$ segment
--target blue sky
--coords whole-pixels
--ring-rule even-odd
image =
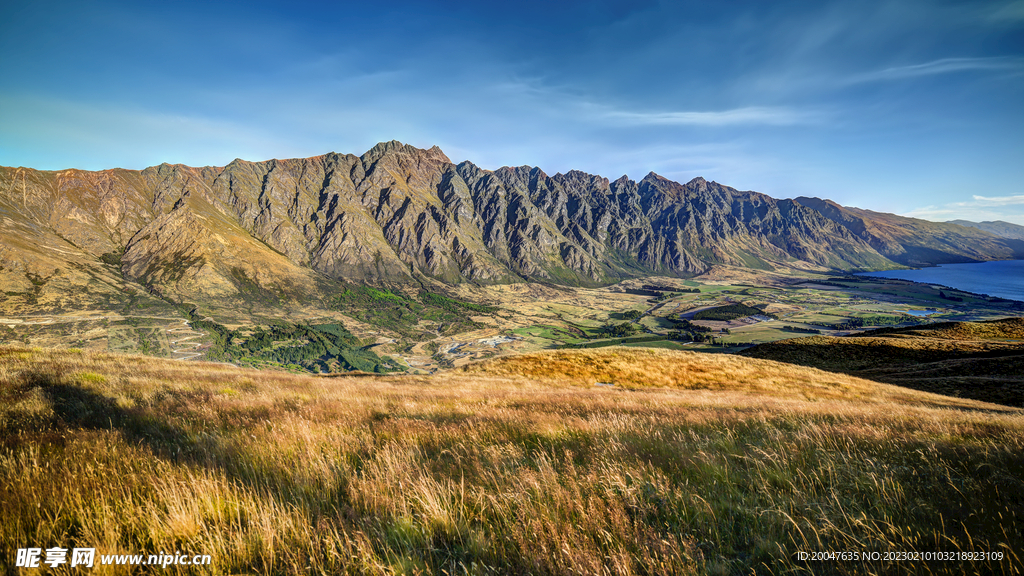
[[[652,171],[683,182],[697,176],[778,197],[819,196],[853,206],[932,219],[1004,220],[1024,224],[1024,1],[786,2],[389,2],[383,7],[367,3],[57,2],[7,0],[0,4],[0,165],[55,169],[141,168],[163,162],[221,166],[237,157],[250,160],[310,156],[332,151],[360,154],[378,141],[397,139],[423,148],[437,144],[456,162],[467,159],[489,170],[504,165],[536,165],[550,174],[575,168],[613,178],[626,174],[637,180]]]

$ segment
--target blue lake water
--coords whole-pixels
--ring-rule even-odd
[[[900,279],[946,286],[970,292],[1015,300],[1024,301],[1024,260],[1009,260],[977,263],[951,264],[914,270],[899,270],[862,273],[858,275]]]

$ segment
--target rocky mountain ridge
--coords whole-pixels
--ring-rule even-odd
[[[938,224],[843,207],[817,199],[780,200],[697,178],[683,185],[652,173],[639,181],[606,178],[577,171],[549,176],[537,167],[505,167],[489,172],[467,161],[456,165],[438,148],[420,149],[394,141],[379,144],[361,156],[331,153],[310,158],[256,162],[236,160],[221,168],[162,164],[142,170],[47,171],[0,167],[0,274],[8,296],[33,290],[34,279],[80,278],[76,286],[100,283],[123,291],[122,281],[143,285],[151,292],[179,301],[244,295],[272,305],[320,295],[332,281],[401,285],[426,277],[442,282],[507,283],[527,280],[572,285],[598,285],[643,275],[693,276],[719,264],[772,270],[786,268],[849,270],[1006,258],[1024,258],[1024,242],[950,224]]]

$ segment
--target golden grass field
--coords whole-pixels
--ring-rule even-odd
[[[306,376],[238,369],[229,366],[66,350],[0,346],[0,564],[8,574],[46,573],[13,567],[16,548],[94,546],[99,554],[156,554],[162,551],[212,555],[211,566],[150,568],[148,572],[200,574],[906,574],[1021,573],[1024,509],[1024,410],[941,396],[770,361],[688,352],[626,348],[561,351],[500,358],[431,376]],[[1001,553],[1002,560],[948,561],[800,561],[798,552],[977,552]],[[69,568],[65,565],[53,573],[127,574],[125,567]]]
[[[978,322],[947,322],[914,327],[891,328],[867,332],[853,337],[812,336],[771,342],[740,352],[742,356],[773,360],[814,367],[905,387],[952,396],[964,397],[1009,406],[1024,407],[1024,317]]]

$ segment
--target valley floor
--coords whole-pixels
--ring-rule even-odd
[[[720,352],[741,350],[754,345],[808,335],[843,336],[882,326],[895,326],[942,321],[970,321],[1024,316],[1024,304],[930,285],[897,280],[803,274],[796,276],[717,266],[710,274],[693,279],[651,278],[631,280],[603,288],[574,288],[527,284],[484,286],[459,285],[450,290],[453,298],[442,297],[444,310],[434,307],[420,295],[360,288],[363,292],[333,310],[321,309],[256,311],[216,307],[202,310],[200,316],[237,331],[233,341],[243,345],[253,329],[277,325],[310,325],[339,322],[361,340],[365,348],[411,373],[428,373],[496,356],[569,346],[621,345]],[[137,353],[180,360],[221,358],[211,331],[189,325],[185,316],[168,304],[152,304],[144,310],[69,310],[58,313],[12,309],[0,318],[0,343]],[[726,320],[693,319],[699,311],[736,304],[756,307],[764,312]],[[334,366],[327,360],[316,367],[290,366],[236,355],[223,358],[233,363],[294,370],[324,370]],[[709,329],[710,342],[674,337],[682,318]],[[627,341],[601,334],[602,326],[631,323],[636,333]],[[272,342],[274,349],[303,343],[292,341]]]

